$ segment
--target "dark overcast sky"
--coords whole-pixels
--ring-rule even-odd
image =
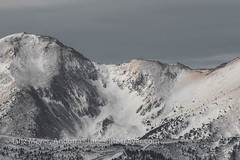
[[[47,35],[55,37],[65,44],[74,48],[90,59],[102,63],[120,63],[135,58],[153,59],[165,62],[173,63],[177,61],[185,64],[193,68],[200,67],[212,67],[240,56],[240,0],[0,0],[0,36],[3,37],[10,34],[24,31],[30,33]]]

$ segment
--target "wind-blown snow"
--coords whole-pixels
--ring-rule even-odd
[[[236,113],[239,113],[239,107],[240,103],[239,98],[240,80],[240,76],[238,73],[240,69],[240,59],[236,59],[229,63],[223,68],[218,69],[214,71],[192,71],[178,82],[179,86],[176,86],[176,88],[168,100],[168,106],[172,106],[177,112],[172,112],[169,116],[175,117],[183,114],[183,113],[191,116],[189,119],[190,124],[181,135],[188,132],[194,128],[201,128],[203,124],[207,124],[215,120],[220,119],[221,116],[228,117],[221,124],[219,127],[223,135],[221,136],[230,137],[235,136],[240,134],[239,129],[239,124],[238,120]],[[186,80],[191,83],[185,83]],[[224,125],[225,122],[228,125]]]
[[[129,90],[125,89],[120,89],[118,85],[114,83],[112,79],[111,70],[115,68],[115,65],[96,65],[99,72],[101,78],[97,81],[94,82],[100,92],[101,95],[108,100],[106,105],[101,108],[101,112],[99,116],[88,124],[89,128],[88,131],[89,136],[94,138],[109,139],[107,138],[126,139],[131,139],[135,138],[140,135],[144,135],[145,129],[141,123],[142,117],[136,114],[137,109],[142,103],[142,97],[138,96],[136,92],[129,93]],[[108,129],[106,133],[103,135],[100,133],[102,128],[97,128],[99,122],[101,122],[106,118],[108,118],[114,122]],[[105,83],[106,87],[103,87]],[[104,81],[104,84],[101,82]]]

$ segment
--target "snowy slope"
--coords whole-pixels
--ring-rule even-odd
[[[153,122],[156,117],[160,116],[160,112],[166,107],[165,102],[178,78],[176,78],[190,69],[180,64],[175,64],[171,65],[165,64],[155,61],[149,61],[138,59],[129,62],[118,65],[103,65],[95,64],[99,74],[100,87],[99,88],[108,101],[107,105],[101,110],[101,115],[103,120],[108,117],[112,118],[113,123],[109,124],[108,130],[104,131],[100,130],[100,135],[107,139],[107,138],[126,139],[133,139],[142,136],[149,130],[157,125],[157,124]]]
[[[161,126],[145,136],[146,137],[165,137],[163,132],[167,132],[167,138],[177,138],[181,137],[189,139],[195,139],[211,137],[230,137],[239,136],[239,120],[237,115],[239,115],[239,87],[240,77],[238,73],[240,69],[240,60],[238,58],[226,64],[223,68],[217,68],[213,70],[194,70],[190,71],[179,79],[171,95],[167,100],[168,111],[163,113],[167,115],[167,120],[163,121],[159,119]],[[176,133],[169,134],[171,131],[176,129]]]
[[[136,137],[135,133],[140,130],[138,137],[146,133],[142,138],[170,138],[176,139],[180,138],[187,139],[197,139],[213,137],[233,137],[239,135],[239,122],[238,118],[239,110],[239,86],[240,78],[238,73],[240,64],[240,60],[238,58],[230,62],[214,69],[204,70],[192,70],[185,66],[180,64],[169,65],[153,61],[148,61],[139,59],[118,65],[96,65],[100,74],[100,79],[104,87],[100,89],[104,94],[109,95],[107,99],[110,101],[107,106],[107,113],[110,113],[112,121],[108,130],[103,132],[106,138],[120,138],[124,137],[131,138]],[[128,126],[132,126],[132,130],[120,127],[116,127],[115,124],[124,124],[125,122]],[[113,114],[118,113],[117,115],[125,118],[114,121],[118,117]],[[122,106],[127,112],[122,115]],[[123,92],[118,92],[120,88]],[[131,125],[134,121],[135,125]]]

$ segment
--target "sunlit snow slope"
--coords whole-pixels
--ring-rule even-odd
[[[105,65],[92,62],[73,49],[65,46],[54,38],[23,33],[19,33],[0,39],[0,133],[7,135],[44,138],[73,138],[122,139],[149,138],[172,139],[196,139],[220,137],[230,137],[239,135],[239,116],[240,58],[213,69],[205,70],[193,70],[181,64],[167,64],[156,61],[137,59],[117,65]]]

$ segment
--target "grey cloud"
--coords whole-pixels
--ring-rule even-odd
[[[47,7],[55,5],[67,5],[71,4],[75,2],[77,2],[77,0],[67,0],[69,1],[63,0],[0,0],[0,9],[11,9],[28,8],[43,7]]]
[[[239,19],[240,11],[240,1],[236,0],[147,0],[65,0],[46,1],[28,0],[17,0],[29,2],[29,7],[5,9],[0,8],[0,37],[13,33],[25,31],[25,32],[49,35],[57,38],[64,43],[76,49],[90,59],[102,63],[120,63],[135,58],[139,58],[152,59],[169,62],[173,62],[178,61],[194,68],[199,67],[206,67],[218,65],[224,61],[228,61],[232,59],[240,53],[240,23]],[[19,3],[13,3],[9,1],[5,1],[5,6],[17,5]],[[225,57],[224,59],[216,58],[217,57]]]

